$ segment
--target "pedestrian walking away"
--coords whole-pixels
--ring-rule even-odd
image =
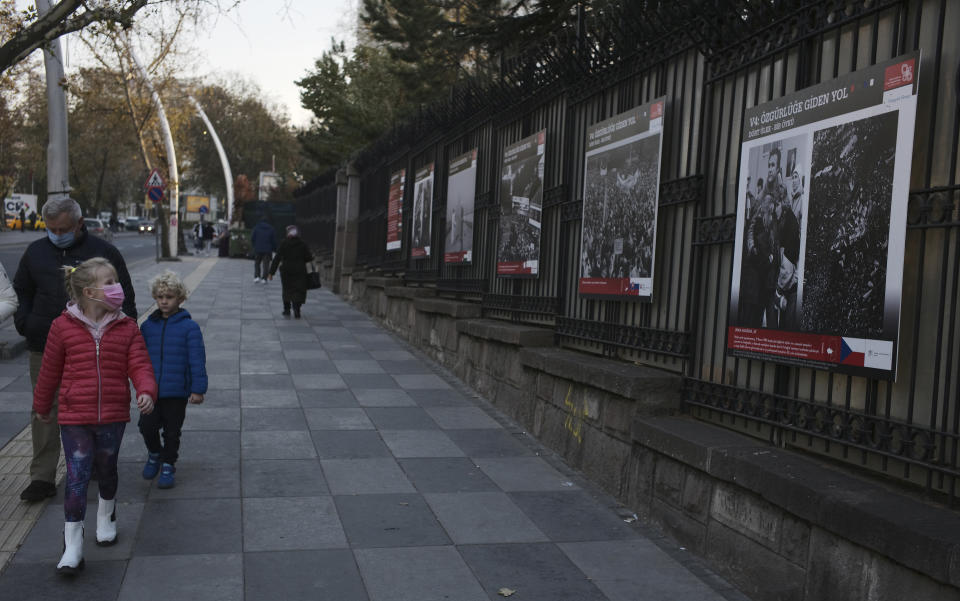
[[[213,240],[215,236],[214,226],[208,222],[201,221],[201,235],[203,251],[205,256],[209,256]]]
[[[41,367],[34,393],[33,408],[38,420],[45,423],[53,423],[54,394],[59,394],[60,409],[57,415],[66,463],[66,480],[64,498],[64,550],[56,569],[60,574],[73,575],[83,568],[83,529],[91,471],[96,464],[99,491],[96,537],[97,545],[112,545],[117,541],[116,496],[118,485],[117,461],[125,426],[130,418],[130,380],[136,391],[137,407],[148,415],[153,409],[156,396],[156,383],[146,346],[135,321],[121,312],[124,296],[116,271],[107,259],[92,258],[75,267],[64,267],[66,287],[71,299],[62,315],[53,321],[48,334]]]
[[[142,471],[143,478],[151,480],[159,474],[158,488],[165,489],[175,486],[175,475],[182,428],[188,403],[201,404],[207,389],[208,381],[205,364],[205,350],[200,327],[180,305],[187,299],[187,288],[175,273],[167,271],[150,280],[151,293],[158,307],[140,327],[149,353],[156,379],[158,393],[155,412],[140,416],[139,426],[149,455]]]
[[[254,282],[266,283],[271,261],[272,254],[277,248],[276,235],[273,227],[264,215],[255,226],[251,233],[251,242],[253,246],[255,263],[255,273]]]
[[[299,230],[294,224],[286,227],[286,237],[277,249],[276,254],[270,266],[269,279],[273,278],[279,267],[282,287],[283,316],[288,317],[292,306],[294,318],[301,318],[301,306],[305,303],[308,286],[308,278],[306,264],[314,259],[306,244],[299,236]]]
[[[133,318],[137,317],[134,289],[122,255],[112,244],[98,237],[89,235],[84,225],[79,204],[73,198],[50,199],[42,206],[42,216],[46,224],[47,236],[31,243],[21,257],[13,282],[19,305],[14,316],[16,331],[26,338],[29,351],[29,370],[32,383],[35,388],[50,325],[63,311],[69,299],[64,286],[63,267],[76,267],[89,258],[100,257],[107,259],[116,271],[124,293],[123,312]],[[32,459],[30,466],[31,483],[21,492],[21,500],[36,502],[55,495],[56,471],[61,447],[59,431],[56,422],[57,403],[55,399],[50,411],[52,418],[48,424],[31,415]]]

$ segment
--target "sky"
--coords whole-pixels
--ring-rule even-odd
[[[196,75],[241,73],[244,78],[254,81],[271,100],[285,106],[294,125],[303,126],[308,125],[310,113],[299,106],[299,89],[294,82],[303,77],[324,51],[330,48],[332,36],[345,41],[351,47],[356,21],[356,0],[244,0],[238,7],[216,19],[209,34],[199,36],[195,43],[199,49]]]
[[[324,51],[330,48],[332,37],[347,43],[348,48],[354,44],[358,0],[240,0],[239,5],[227,12],[210,18],[206,29],[184,40],[196,49],[190,76],[228,76],[238,74],[258,85],[269,101],[284,106],[293,126],[307,126],[311,114],[300,106],[299,89],[294,82],[305,76]],[[79,42],[71,39],[70,35],[65,46],[67,72],[84,62],[83,52]],[[16,5],[21,9],[34,4],[33,0],[17,0]],[[220,5],[229,6],[234,0],[220,0]]]

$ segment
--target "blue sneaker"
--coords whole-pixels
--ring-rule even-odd
[[[148,459],[143,468],[142,475],[143,479],[151,480],[158,475],[161,466],[159,453],[149,453]]]
[[[166,463],[163,463],[157,486],[161,489],[167,489],[175,486],[175,481],[174,474],[176,470],[174,466]]]

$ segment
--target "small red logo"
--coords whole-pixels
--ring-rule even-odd
[[[659,118],[663,115],[663,101],[655,103],[651,106],[651,110],[650,115],[651,120]]]
[[[911,59],[906,61],[890,66],[885,69],[884,82],[884,91],[912,84],[914,80],[915,63],[915,59]]]

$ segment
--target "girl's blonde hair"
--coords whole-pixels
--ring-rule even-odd
[[[106,259],[101,257],[97,257],[86,260],[76,267],[63,267],[66,291],[71,299],[79,303],[83,297],[83,289],[89,287],[95,287],[98,282],[98,274],[104,269],[109,269],[113,274],[115,279],[117,275],[116,271],[112,264]]]
[[[185,285],[178,275],[170,270],[166,270],[149,281],[152,296],[155,297],[161,294],[168,293],[177,297],[179,302],[183,302],[187,297],[187,289]]]

